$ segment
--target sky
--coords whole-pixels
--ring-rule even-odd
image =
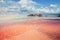
[[[32,0],[35,1],[38,3],[47,4],[59,4],[60,2],[60,0]]]
[[[29,14],[29,13],[33,13],[33,14],[40,13],[42,14],[42,13],[46,13],[47,14],[50,13],[50,14],[53,13],[53,14],[57,14],[57,15],[54,15],[56,17],[58,15],[58,16],[60,16],[59,14],[60,14],[60,0],[0,0],[0,20],[5,20],[6,19],[7,20],[7,19],[20,18],[21,17],[21,18],[24,18],[27,17],[27,14]],[[44,16],[45,14],[43,14]],[[58,13],[59,13],[59,14]],[[50,15],[51,16],[51,15]]]
[[[0,0],[0,9],[1,7],[0,11],[1,10],[3,9],[6,11],[11,11],[11,10],[16,12],[17,11],[21,12],[25,12],[29,13],[27,12],[31,13],[29,12],[36,13],[60,13],[60,0]],[[2,6],[6,8],[5,9],[3,8],[1,8],[2,7]],[[16,9],[16,10],[15,11],[15,9]]]
[[[60,0],[31,0],[36,2],[38,2],[36,3],[47,5],[51,4],[55,4],[59,5],[60,4]],[[19,0],[13,0],[16,2],[21,1]]]

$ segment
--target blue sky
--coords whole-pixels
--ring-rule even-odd
[[[31,0],[33,1],[44,6],[49,6],[51,4],[56,4],[60,9],[60,0]],[[14,0],[15,2],[19,2],[21,0]]]
[[[31,0],[34,1],[40,4],[46,4],[44,5],[53,4],[58,4],[59,5],[60,4],[60,0]],[[13,0],[17,2],[21,0]]]
[[[13,0],[16,2],[21,1],[19,0]]]
[[[56,4],[60,4],[60,0],[32,0],[38,3],[47,4],[51,4],[52,3]]]

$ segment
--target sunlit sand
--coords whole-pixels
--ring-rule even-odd
[[[59,25],[60,21],[57,21],[57,20],[55,21],[54,20],[27,20],[27,21],[24,21],[24,22],[22,21],[22,22],[11,22],[11,23],[7,23],[5,25],[2,25],[2,28],[0,28],[0,40],[60,40],[59,38],[60,38],[60,31],[59,31],[60,30],[60,24]],[[4,27],[3,27],[4,26]]]

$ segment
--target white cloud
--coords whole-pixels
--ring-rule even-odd
[[[4,0],[0,0],[0,2],[4,2]]]
[[[17,3],[21,5],[21,7],[26,7],[31,6],[29,7],[33,6],[32,7],[38,3],[31,1],[33,0],[21,0]]]
[[[35,2],[31,0],[22,0],[18,2],[21,6],[23,8],[27,8],[25,9],[30,10],[34,12],[35,13],[36,12],[37,13],[41,12],[44,13],[42,12],[47,13],[56,13],[54,8],[58,8],[57,7],[57,5],[55,4],[50,4],[50,7],[54,7],[51,9],[50,9],[47,7],[41,7],[43,8],[39,7],[41,8],[36,8],[35,5],[40,5]],[[58,13],[58,12],[57,11],[57,13]]]
[[[57,7],[57,5],[55,4],[50,4],[50,7]]]
[[[59,13],[60,13],[60,8],[57,8],[56,12]]]
[[[41,11],[46,13],[50,13],[50,10],[46,8],[42,8],[44,9],[41,9]]]
[[[58,5],[54,4],[50,4],[50,7],[53,7],[50,9],[51,13],[60,13],[60,8],[58,8]]]
[[[40,8],[38,11],[42,13],[51,13],[51,12],[48,7],[44,7],[46,8]]]
[[[13,10],[18,9],[16,11],[22,12],[21,11],[21,9],[22,9],[34,12],[35,13],[39,13],[41,12],[44,13],[42,12],[47,13],[56,13],[60,12],[60,11],[59,7],[56,11],[52,8],[52,9],[47,8],[49,7],[42,7],[44,6],[37,8],[39,7],[34,6],[36,5],[40,5],[39,4],[31,0],[19,0],[21,1],[14,3],[16,2],[10,1],[10,3],[8,2],[10,5],[5,9],[3,10],[8,10],[15,11]],[[50,4],[50,8],[51,7],[57,8],[57,5],[55,4]],[[13,9],[8,9],[11,8]],[[1,10],[1,9],[0,8],[0,10]]]
[[[35,5],[39,5],[37,3],[32,1],[33,0],[21,0],[17,3],[21,5],[21,8],[24,8],[31,11],[36,12],[37,12],[36,9]]]

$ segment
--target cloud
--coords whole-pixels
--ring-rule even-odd
[[[5,4],[9,6],[5,7],[7,9],[2,8],[6,11],[16,11],[14,12],[16,15],[19,11],[19,14],[24,12],[25,14],[25,12],[28,13],[28,12],[31,13],[29,12],[34,13],[59,13],[60,12],[59,9],[60,11],[59,7],[57,10],[57,5],[55,4],[49,4],[51,5],[49,6],[53,8],[50,8],[47,6],[48,7],[43,7],[43,6],[31,0],[21,0],[17,2],[15,2],[11,0],[12,1],[9,1]],[[39,9],[38,7],[39,5]],[[0,8],[0,10],[1,10],[1,9]],[[56,9],[56,10],[55,11],[55,9]],[[27,10],[27,11],[26,12],[26,10]],[[17,13],[15,13],[15,12],[16,12]]]
[[[59,13],[60,13],[60,8],[57,8],[56,12]]]
[[[24,8],[30,11],[32,12],[30,13],[39,13],[40,11],[40,9],[38,9],[42,6],[41,5],[31,0],[22,0],[18,2],[21,6],[21,8]],[[38,8],[38,6],[39,6],[39,7]]]
[[[58,11],[57,11],[58,9],[57,9],[57,5],[56,4],[50,4],[50,6],[51,8],[49,8],[48,6],[47,7],[43,7],[43,6],[31,0],[22,0],[18,2],[21,5],[21,7],[34,12],[34,13],[38,13],[41,12],[41,13],[58,13]],[[39,5],[40,7],[38,8]],[[42,9],[41,6],[42,6]],[[38,6],[37,5],[38,5]],[[37,6],[37,7],[36,6]],[[57,10],[56,9],[57,9]]]
[[[21,7],[27,7],[25,8],[30,7],[36,7],[34,6],[38,3],[31,1],[33,0],[21,0],[17,3],[21,5]]]
[[[50,7],[57,7],[57,5],[55,4],[50,4]]]
[[[53,7],[51,8],[50,9],[51,13],[60,13],[60,7],[59,9],[58,5],[54,4],[50,4],[50,7]]]
[[[51,11],[47,8],[49,7],[40,9],[40,12],[45,13],[50,13]]]
[[[4,2],[4,0],[0,0],[0,2]]]

